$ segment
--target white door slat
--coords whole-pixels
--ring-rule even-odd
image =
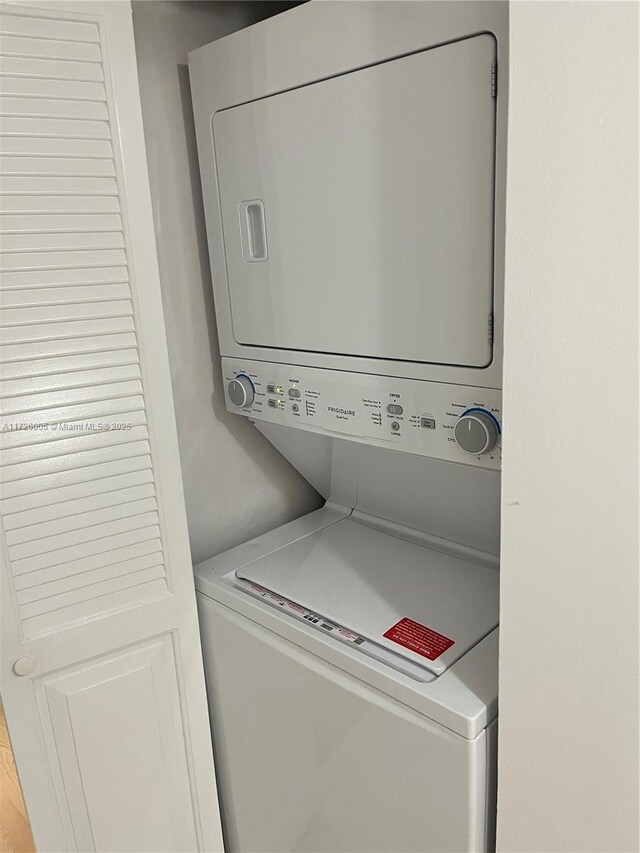
[[[40,410],[54,409],[66,404],[71,405],[94,401],[114,399],[140,394],[142,390],[141,382],[137,380],[120,382],[107,383],[94,387],[75,387],[70,389],[44,392],[42,394],[8,398],[4,400],[0,399],[0,414],[4,416],[13,414],[17,415]]]
[[[3,289],[21,289],[33,287],[46,287],[76,285],[89,285],[94,284],[128,282],[128,272],[125,265],[114,266],[66,267],[55,270],[26,270],[10,272],[3,270],[2,279]]]
[[[55,595],[37,600],[20,606],[21,617],[25,619],[58,610],[71,605],[94,600],[106,594],[120,591],[149,582],[164,578],[164,567],[160,565],[152,568],[143,568],[124,575],[117,575],[107,580],[99,581],[89,585],[83,586]]]
[[[82,371],[135,364],[139,363],[137,348],[124,349],[65,356],[54,359],[49,358],[35,359],[9,363],[4,366],[2,373],[4,381],[23,379],[32,379],[70,372]],[[37,391],[48,386],[48,381],[39,385]]]
[[[88,231],[77,233],[70,231],[62,234],[5,234],[0,242],[0,252],[6,253],[11,252],[84,252],[96,249],[124,249],[124,236],[122,231]]]
[[[76,214],[87,213],[118,213],[120,209],[120,202],[118,197],[110,196],[94,196],[34,195],[30,196],[16,195],[3,197],[0,201],[0,208],[4,214],[11,213],[72,213]]]
[[[81,603],[90,603],[98,608],[98,612],[103,609],[103,605],[95,600],[112,593],[127,591],[132,587],[139,587],[154,581],[161,581],[164,586],[163,591],[167,590],[164,578],[164,567],[160,565],[152,568],[143,568],[121,576],[117,575],[107,580],[97,582],[29,603],[20,606],[20,615],[26,621],[33,617],[43,616]]]
[[[66,41],[99,42],[99,32],[95,23],[64,20],[57,20],[49,18],[43,19],[36,16],[4,14],[0,15],[0,28],[4,34],[18,36],[30,36],[34,38],[43,38],[47,39],[56,38]]]
[[[98,554],[103,554],[137,543],[159,538],[160,531],[158,525],[152,525],[101,539],[96,539],[58,550],[32,556],[19,560],[13,561],[14,575],[18,576],[26,572],[61,565],[67,562],[83,559]]]
[[[3,429],[0,454],[22,448],[29,459],[41,458],[55,455],[58,451],[59,443],[64,440],[71,440],[86,436],[104,435],[110,433],[131,433],[133,427],[143,426],[147,424],[144,408],[126,410],[126,403],[119,399],[111,402],[111,408],[125,409],[125,411],[108,412],[100,415],[85,416],[80,419],[65,415],[58,419],[51,420],[47,417],[41,423],[32,418],[16,427],[14,422],[9,422],[10,426]],[[18,461],[18,456],[3,459],[6,463]],[[86,449],[86,444],[82,446],[74,444],[74,449]],[[37,452],[33,445],[40,445],[43,449],[38,448]],[[107,407],[108,401],[99,405]]]
[[[47,539],[87,528],[98,528],[100,525],[125,519],[131,519],[148,512],[156,513],[157,505],[154,497],[149,497],[127,503],[121,503],[92,511],[87,511],[63,518],[39,523],[26,527],[7,532],[7,543],[11,546],[23,544],[33,544],[36,540]],[[90,538],[95,538],[93,534],[76,541],[86,541]]]
[[[89,475],[95,466],[106,462],[113,461],[139,456],[149,455],[150,449],[148,441],[144,440],[136,442],[115,443],[108,446],[64,455],[6,466],[3,471],[4,489],[8,488],[14,481],[24,481],[34,478],[71,471],[80,468],[89,468]],[[75,471],[76,478],[79,473]]]
[[[3,118],[1,132],[8,135],[33,136],[45,136],[81,139],[110,139],[110,132],[108,123],[104,121],[48,118],[37,118],[8,116]]]
[[[46,323],[31,325],[26,324],[3,328],[0,336],[4,344],[19,344],[40,341],[46,342],[58,340],[88,338],[133,331],[134,327],[132,316],[121,316],[113,318],[103,318],[92,320]]]
[[[124,247],[124,237],[122,232],[116,231],[112,232],[85,232],[14,234],[5,234],[0,241],[0,253],[70,251],[90,251],[94,249],[120,249]]]
[[[46,306],[56,304],[89,303],[95,301],[126,300],[130,298],[130,290],[127,282],[121,283],[92,285],[86,286],[34,288],[26,290],[7,290],[0,292],[0,304],[3,309],[33,306]]]
[[[167,593],[166,581],[162,579],[142,584],[130,589],[124,589],[112,594],[103,596],[99,599],[79,604],[29,619],[23,619],[25,634],[30,637],[36,637],[46,634],[62,625],[68,627],[84,624],[91,616],[102,613],[114,612],[119,610],[133,608],[138,604],[158,598]]]
[[[82,542],[101,537],[102,532],[106,530],[110,536],[112,531],[130,530],[147,524],[138,525],[137,519],[141,517],[155,519],[157,506],[154,498],[147,498],[127,504],[122,504],[61,519],[42,523],[12,531],[6,535],[11,554],[20,557],[32,555],[57,548],[59,542],[65,546]]]
[[[120,381],[140,378],[140,370],[137,362],[126,365],[113,367],[99,368],[83,371],[74,371],[67,373],[58,373],[42,376],[16,380],[1,380],[0,385],[0,397],[23,396],[40,392],[48,392],[58,389],[76,388],[88,385],[92,386]]]
[[[144,401],[141,395],[129,396],[91,402],[84,400],[79,404],[68,406],[61,406],[30,413],[28,417],[20,420],[21,427],[15,428],[17,420],[15,415],[5,415],[0,418],[0,432],[2,436],[2,445],[3,449],[24,444],[36,443],[41,440],[50,440],[40,437],[38,428],[42,425],[65,423],[72,423],[78,421],[89,421],[93,419],[106,420],[113,419],[117,415],[122,415],[140,411],[144,416]],[[34,429],[21,429],[25,424],[30,424]],[[142,419],[141,423],[147,422]]]
[[[93,140],[66,138],[27,136],[0,136],[0,154],[4,156],[11,155],[19,155],[25,157],[69,157],[78,159],[107,158],[113,157],[113,150],[110,140]]]
[[[126,397],[117,397],[91,402],[84,399],[78,404],[30,411],[27,416],[17,416],[13,414],[5,414],[0,417],[1,446],[3,450],[24,446],[54,441],[100,430],[129,429],[123,426],[113,426],[124,422],[139,425],[146,423],[144,400],[139,394]]]
[[[75,518],[87,513],[105,508],[115,507],[148,498],[155,498],[155,486],[151,481],[141,485],[101,493],[43,507],[39,507],[16,513],[5,515],[3,519],[6,531],[15,531],[45,522],[51,522],[68,518]]]
[[[106,102],[106,93],[103,83],[26,77],[10,76],[0,76],[0,94],[8,96],[19,96],[33,98],[52,98],[66,100],[77,100],[97,102]]]
[[[15,214],[11,215],[3,214],[0,218],[0,231],[4,234],[16,234],[43,233],[120,231],[124,230],[121,217],[117,214]]]
[[[15,586],[17,591],[30,589],[39,585],[73,578],[86,572],[110,566],[116,567],[122,564],[136,564],[139,559],[147,559],[153,565],[159,565],[163,562],[162,553],[162,544],[160,538],[152,538],[147,540],[127,545],[124,547],[86,557],[76,560],[22,574],[15,578]]]
[[[61,467],[67,455],[85,453],[96,450],[110,451],[117,446],[147,439],[148,433],[145,414],[142,412],[106,419],[107,423],[124,424],[126,428],[102,429],[74,429],[82,424],[64,422],[63,426],[50,433],[55,437],[48,440],[6,448],[0,451],[0,463],[8,470],[15,470],[15,466],[22,464],[32,465],[39,462],[50,463],[55,467]],[[41,430],[40,434],[48,434]]]
[[[84,352],[97,352],[134,347],[138,344],[134,332],[120,334],[111,334],[87,337],[6,345],[0,345],[0,363],[5,363],[30,359],[37,357],[52,357]]]
[[[144,555],[136,559],[108,565],[99,568],[69,576],[33,587],[18,591],[17,598],[19,604],[26,604],[85,587],[114,578],[122,577],[144,569],[160,567],[164,568],[161,553],[156,552],[151,554]]]
[[[20,176],[60,176],[77,177],[81,176],[100,177],[111,177],[115,175],[115,168],[112,158],[84,158],[59,157],[12,156],[4,154],[3,159],[3,171],[5,175]]]
[[[52,441],[0,450],[0,463],[5,470],[14,474],[19,465],[34,466],[41,463],[50,466],[54,469],[67,468],[66,457],[70,455],[78,456],[92,452],[109,452],[121,445],[129,445],[133,442],[142,441],[148,439],[148,430],[145,424],[137,424],[128,429],[84,431],[77,434],[66,432],[66,437],[56,439]]]
[[[90,250],[47,252],[23,252],[4,255],[0,260],[0,269],[7,272],[28,271],[40,269],[48,269],[87,268],[109,266],[122,266],[126,264],[126,259],[124,251],[120,249],[111,249],[107,250]]]
[[[42,59],[50,59],[69,60],[87,62],[101,62],[101,53],[99,44],[95,42],[82,42],[63,40],[32,38],[17,36],[3,35],[0,49],[4,56],[32,57]]]
[[[0,310],[0,326],[25,325],[36,323],[49,323],[59,320],[95,320],[102,318],[132,316],[132,306],[130,300],[112,300],[114,301],[71,304],[60,306],[53,305]]]
[[[11,496],[3,491],[0,503],[0,510],[8,515],[29,511],[39,508],[51,507],[73,500],[83,500],[93,496],[124,488],[154,482],[150,459],[146,456],[114,463],[110,462],[102,466],[95,466],[92,478],[80,477],[77,482],[65,474],[62,478],[45,478],[33,483],[33,490]]]
[[[40,77],[54,79],[67,79],[83,81],[100,81],[104,80],[102,65],[98,63],[82,61],[48,59],[14,56],[2,56],[0,60],[0,74]]]
[[[50,458],[95,447],[107,446],[146,437],[146,416],[144,410],[120,413],[87,420],[76,421],[67,419],[51,424],[40,425],[36,428],[16,429],[4,434],[0,454],[1,463],[7,465],[39,459]]]
[[[84,195],[117,195],[117,185],[113,178],[88,177],[42,176],[16,176],[8,175],[0,177],[0,193],[28,195],[37,194]]]
[[[26,97],[3,94],[0,97],[0,116],[28,116],[33,117],[96,120],[106,121],[108,117],[106,105],[103,101],[90,101],[71,99],[36,97]]]

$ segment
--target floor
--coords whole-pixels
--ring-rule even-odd
[[[28,819],[16,770],[3,711],[0,705],[0,853],[35,853],[35,849]]]

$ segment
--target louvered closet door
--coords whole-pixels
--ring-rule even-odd
[[[38,850],[178,851],[222,848],[159,285],[129,2],[0,5],[1,285],[0,471],[2,478],[2,697]]]

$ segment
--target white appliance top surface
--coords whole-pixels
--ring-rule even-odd
[[[400,538],[351,519],[346,519],[296,541],[237,570],[237,576],[261,585],[438,674],[445,670],[498,625],[498,574],[496,570]]]

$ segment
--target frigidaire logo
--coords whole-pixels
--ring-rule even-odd
[[[347,410],[343,408],[328,406],[328,411],[338,414],[341,414],[351,416],[355,416],[355,410]]]

